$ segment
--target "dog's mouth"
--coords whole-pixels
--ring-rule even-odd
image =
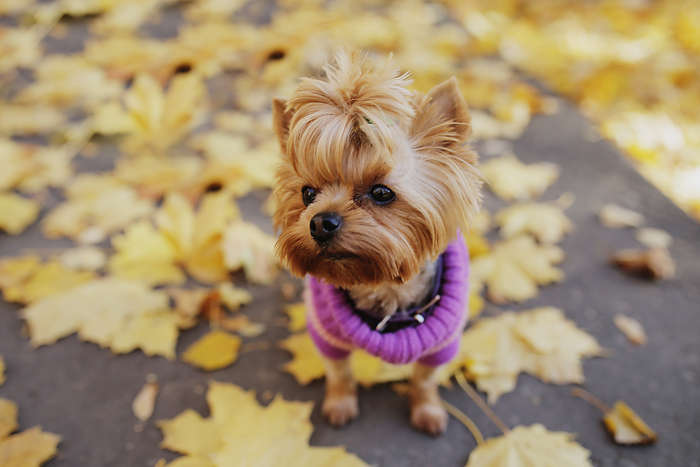
[[[338,261],[340,260],[355,259],[359,258],[359,255],[347,252],[333,252],[325,250],[321,250],[319,253],[319,257],[330,260]]]

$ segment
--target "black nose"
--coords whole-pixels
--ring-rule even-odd
[[[315,239],[317,243],[325,243],[331,240],[339,230],[342,225],[342,217],[336,213],[328,212],[324,212],[315,215],[310,222],[310,230],[311,236]]]

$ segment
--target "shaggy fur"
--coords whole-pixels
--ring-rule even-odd
[[[274,123],[283,154],[283,161],[277,173],[275,225],[281,232],[275,249],[284,263],[295,276],[310,274],[335,286],[348,289],[356,303],[383,316],[420,302],[430,288],[435,269],[433,262],[460,229],[466,229],[470,216],[479,206],[481,180],[476,168],[477,155],[464,144],[470,133],[468,110],[453,78],[435,87],[425,97],[408,90],[409,79],[388,62],[378,65],[363,55],[340,53],[324,70],[323,79],[304,78],[289,101],[274,100]],[[414,381],[412,420],[415,426],[434,434],[444,431],[447,417],[439,401],[433,369],[417,366]],[[356,393],[348,364],[344,361],[328,361],[327,367],[327,393],[323,411],[334,424],[343,424],[357,414]],[[330,244],[320,246],[311,236],[309,226],[314,214],[333,211],[342,217],[342,226]],[[375,184],[387,185],[396,195],[396,200],[386,205],[377,205],[368,194]],[[305,185],[317,189],[316,199],[306,207],[302,201],[302,189]]]

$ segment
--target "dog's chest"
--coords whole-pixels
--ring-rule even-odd
[[[357,286],[350,288],[348,292],[356,307],[381,317],[392,314],[401,309],[406,309],[416,305],[423,301],[431,291],[436,271],[436,262],[429,261],[420,273],[402,284],[384,284],[377,286]]]

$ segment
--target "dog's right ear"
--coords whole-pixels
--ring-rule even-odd
[[[273,121],[274,129],[279,141],[281,149],[283,154],[286,154],[287,150],[287,142],[289,134],[289,127],[293,113],[291,109],[287,109],[287,104],[285,100],[277,98],[273,99]]]

